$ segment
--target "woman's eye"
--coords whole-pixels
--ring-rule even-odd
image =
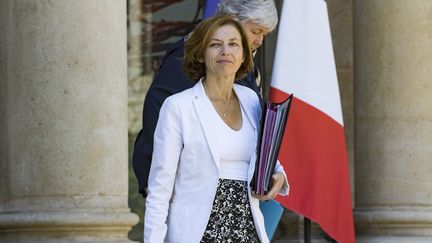
[[[219,43],[212,43],[208,46],[212,47],[216,47],[220,45]]]
[[[232,46],[238,47],[240,45],[237,43],[230,43],[231,47]]]

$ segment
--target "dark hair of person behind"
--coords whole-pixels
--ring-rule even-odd
[[[185,42],[183,67],[186,74],[190,79],[197,82],[200,78],[205,76],[206,67],[202,60],[204,59],[204,55],[208,46],[211,37],[216,30],[221,26],[230,25],[234,26],[240,33],[243,52],[244,60],[236,74],[235,79],[236,80],[244,78],[253,68],[253,61],[246,34],[241,24],[232,17],[228,15],[217,15],[200,22]]]

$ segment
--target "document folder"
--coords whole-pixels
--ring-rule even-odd
[[[258,154],[255,169],[254,176],[252,180],[252,190],[259,195],[265,195],[271,188],[271,178],[274,172],[280,148],[288,117],[293,95],[291,94],[286,100],[280,103],[276,103],[267,101],[262,109],[261,124],[258,146]]]

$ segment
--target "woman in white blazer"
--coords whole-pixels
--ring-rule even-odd
[[[259,208],[259,199],[266,200],[274,197],[276,193],[287,196],[288,184],[283,169],[278,163],[273,176],[274,182],[270,195],[258,196],[251,191],[250,184],[255,168],[257,140],[261,110],[258,97],[255,92],[248,88],[234,84],[234,80],[242,77],[252,70],[253,62],[246,35],[241,25],[230,16],[215,16],[200,23],[185,44],[185,72],[194,80],[199,80],[194,87],[169,97],[163,103],[155,132],[153,159],[150,172],[144,224],[144,242],[154,243],[171,242],[185,243],[204,242],[269,242],[264,227],[263,217]]]

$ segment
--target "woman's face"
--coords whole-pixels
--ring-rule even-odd
[[[240,67],[244,60],[242,43],[241,36],[238,30],[232,25],[224,25],[217,28],[211,36],[204,55],[204,60],[206,68],[206,76],[217,76],[221,77],[226,76],[232,76],[234,78],[237,71]]]

